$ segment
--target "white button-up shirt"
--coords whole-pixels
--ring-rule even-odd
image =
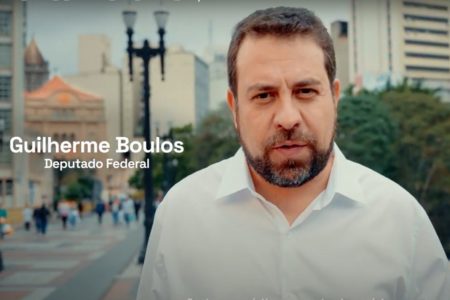
[[[255,192],[243,151],[239,150],[234,157],[215,164],[188,177],[173,187],[157,210],[154,226],[150,238],[138,293],[138,300],[266,300],[285,299],[316,300],[382,300],[450,300],[450,278],[447,258],[426,213],[413,197],[397,184],[367,168],[346,159],[335,144],[335,158],[327,187],[290,226],[277,207]]]

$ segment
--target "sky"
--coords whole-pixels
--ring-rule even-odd
[[[158,42],[157,28],[153,15],[154,10],[163,9],[169,12],[169,19],[166,29],[166,45],[180,45],[200,56],[204,54],[206,49],[211,43],[215,47],[226,48],[229,42],[232,30],[236,23],[257,9],[279,6],[294,6],[307,8],[315,12],[328,28],[334,20],[348,20],[350,8],[349,0],[24,0],[27,4],[27,42],[34,36],[44,57],[50,64],[50,70],[52,74],[67,75],[77,73],[78,55],[78,36],[84,34],[105,34],[111,39],[112,63],[119,66],[125,53],[126,43],[125,27],[122,18],[122,10],[131,8],[137,11],[137,18],[134,39],[136,43],[147,38],[152,42]]]

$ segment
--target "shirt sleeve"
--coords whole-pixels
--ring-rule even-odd
[[[158,271],[161,267],[160,265],[158,251],[161,237],[166,201],[163,201],[158,207],[155,214],[154,224],[153,224],[147,247],[144,265],[143,266],[138,291],[137,300],[144,300],[149,299],[153,300],[164,299],[170,299],[164,293],[169,292],[161,288],[165,284],[160,280],[164,280]]]
[[[415,253],[413,258],[412,277],[413,275],[412,288],[412,296],[407,299],[422,300],[450,300],[450,269],[449,262],[431,222],[422,207],[419,208],[415,245]]]

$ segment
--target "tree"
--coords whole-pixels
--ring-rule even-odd
[[[412,84],[406,80],[396,85],[388,82],[383,90],[375,91],[363,90],[355,96],[346,95],[341,101],[339,110],[338,133],[336,139],[345,154],[351,159],[366,165],[399,183],[415,197],[426,210],[449,257],[450,255],[450,184],[450,104],[441,102],[437,95],[438,89],[425,88],[420,81]]]
[[[154,188],[163,190],[164,174],[164,159],[172,164],[176,160],[176,168],[172,165],[169,167],[175,183],[196,171],[213,163],[231,156],[235,153],[239,146],[232,122],[231,118],[231,114],[225,105],[219,109],[208,114],[202,121],[195,132],[191,124],[185,126],[172,128],[172,137],[174,141],[183,141],[184,152],[179,154],[174,153],[166,154],[166,158],[163,153],[153,154],[153,172]],[[143,189],[143,174],[142,170],[137,170],[129,180],[129,185],[137,189]]]
[[[84,170],[78,169],[74,169],[65,173],[62,179],[63,189],[63,194],[64,198],[71,200],[80,201],[83,199],[92,199],[93,195],[92,195],[94,187],[94,178],[92,174]]]
[[[413,194],[425,208],[432,207],[434,202],[441,200],[428,197],[429,189],[438,189],[450,194],[450,179],[449,175],[450,167],[450,106],[439,101],[439,99],[431,93],[406,90],[404,91],[387,91],[381,95],[381,99],[387,106],[391,114],[398,124],[399,132],[399,138],[395,146],[397,154],[395,179]]]
[[[237,137],[232,121],[232,116],[226,105],[224,105],[217,110],[212,112],[203,119],[195,135],[194,140],[195,166],[198,170],[211,164],[232,156],[236,152],[239,147],[239,143]]]
[[[349,159],[356,161],[388,176],[392,173],[394,154],[393,145],[395,141],[397,131],[395,126],[390,118],[388,111],[375,95],[361,95],[359,96],[349,96],[343,97],[340,101],[338,116],[338,126],[336,138],[336,142],[342,149]]]

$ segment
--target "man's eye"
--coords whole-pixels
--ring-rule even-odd
[[[302,97],[310,97],[316,94],[316,91],[314,89],[308,88],[303,88],[298,90],[297,89],[296,94]]]
[[[254,95],[254,99],[267,100],[271,98],[273,96],[272,93],[266,92],[262,93],[260,93],[255,96]]]

